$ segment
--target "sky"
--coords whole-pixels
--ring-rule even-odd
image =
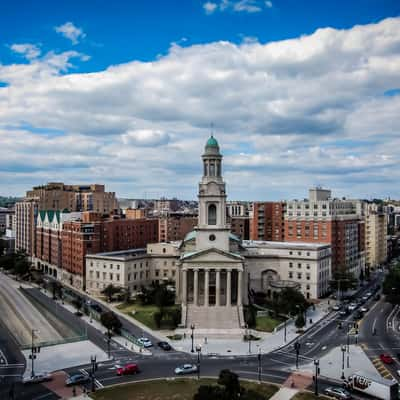
[[[195,200],[202,171],[201,155],[211,130],[219,142],[224,159],[223,171],[229,200],[274,200],[306,197],[310,186],[330,187],[336,197],[369,198],[400,198],[400,2],[396,0],[324,0],[208,0],[64,1],[2,0],[0,16],[0,195],[22,195],[34,185],[57,181],[68,183],[103,183],[119,197],[142,198],[175,197]]]

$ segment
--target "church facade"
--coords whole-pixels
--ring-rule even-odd
[[[262,291],[271,297],[285,287],[291,287],[301,290],[308,299],[318,299],[328,291],[328,284],[331,277],[331,250],[329,244],[249,241],[242,241],[232,234],[226,216],[226,187],[222,175],[222,157],[217,140],[212,135],[207,141],[202,159],[203,165],[203,175],[200,183],[198,196],[199,208],[198,225],[181,242],[163,243],[148,245],[146,249],[87,255],[86,267],[87,291],[95,293],[114,281],[103,282],[101,277],[107,277],[107,266],[118,266],[122,278],[117,284],[130,287],[133,292],[143,284],[148,284],[154,281],[171,280],[175,282],[176,302],[182,306],[182,327],[190,327],[193,323],[197,328],[212,329],[239,329],[245,326],[243,308],[248,303],[253,292]],[[135,270],[139,264],[143,271]]]

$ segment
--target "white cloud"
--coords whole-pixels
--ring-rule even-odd
[[[82,39],[87,36],[86,35],[82,29],[76,26],[71,22],[67,22],[62,25],[58,26],[54,28],[56,32],[61,34],[66,38],[70,40],[71,40],[72,44],[77,44]]]
[[[252,0],[220,0],[213,2],[208,1],[203,4],[203,8],[207,14],[213,14],[216,10],[223,11],[241,12],[252,13],[257,13],[263,11],[263,9],[270,8],[272,7],[272,1]]]
[[[216,10],[217,6],[217,4],[212,2],[207,2],[203,4],[203,9],[205,10],[206,14],[211,14]]]
[[[11,50],[17,53],[22,55],[28,59],[29,60],[35,59],[35,58],[39,57],[41,53],[40,49],[36,45],[27,43],[22,43],[24,44],[12,44],[10,47]]]
[[[400,197],[399,178],[400,114],[400,95],[386,96],[384,92],[400,87],[400,18],[391,18],[380,22],[344,30],[320,29],[307,36],[264,44],[252,41],[238,45],[225,41],[184,47],[174,44],[166,55],[150,62],[135,61],[110,67],[103,71],[92,73],[69,73],[74,58],[83,59],[84,55],[76,52],[52,53],[31,60],[29,64],[0,65],[0,81],[10,84],[5,88],[0,87],[0,147],[0,193],[6,193],[11,188],[19,194],[34,184],[56,179],[72,182],[103,181],[120,195],[140,196],[144,193],[194,198],[201,169],[200,157],[209,132],[210,121],[215,123],[215,134],[225,155],[224,170],[230,198],[258,199],[304,197],[309,186],[318,183],[333,188],[335,195],[370,197],[390,195]],[[28,127],[62,131],[55,133],[39,132]]]

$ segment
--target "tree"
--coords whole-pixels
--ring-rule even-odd
[[[355,289],[357,286],[357,280],[352,273],[346,271],[345,267],[341,267],[333,274],[333,278],[330,282],[330,286],[332,290],[336,291],[345,292],[351,289]]]
[[[196,392],[193,399],[196,400],[220,400],[224,398],[224,394],[221,388],[215,385],[201,385],[198,389],[197,394]]]
[[[14,269],[14,273],[17,275],[21,276],[25,275],[29,272],[31,267],[31,263],[28,259],[27,254],[23,251],[18,251],[18,252],[14,254],[15,260]]]
[[[119,292],[120,292],[121,288],[117,287],[116,287],[112,284],[110,284],[104,288],[101,292],[103,294],[107,297],[109,303],[110,301],[111,303],[113,295]]]
[[[246,309],[245,307],[245,322],[249,328],[254,328],[256,325],[256,310],[254,306],[253,305],[249,305]]]
[[[225,398],[230,399],[235,399],[239,397],[241,392],[240,383],[238,377],[238,375],[228,369],[225,369],[220,371],[219,377],[217,383],[225,388],[225,393],[227,397]]]
[[[295,321],[295,324],[296,328],[300,329],[304,327],[305,325],[305,320],[303,312],[300,312],[297,317]]]
[[[386,297],[386,301],[394,305],[400,304],[400,268],[397,267],[390,270],[390,271],[386,276],[382,286],[382,290]]]
[[[6,242],[2,239],[0,237],[0,257],[4,255],[6,248]]]
[[[181,309],[179,308],[173,308],[169,313],[171,319],[174,326],[174,327],[178,327],[178,326],[181,322],[182,315],[181,314]]]
[[[55,281],[51,281],[51,284],[50,282],[52,293],[53,299],[60,298],[62,297],[62,286],[59,282]]]
[[[80,297],[75,297],[72,302],[73,305],[76,309],[78,313],[81,310],[83,305],[82,300]]]
[[[293,288],[283,288],[279,294],[277,301],[279,313],[287,315],[296,315],[300,310],[305,311],[309,306],[309,304],[302,293],[298,290]]]
[[[160,328],[162,319],[163,317],[163,313],[160,311],[156,311],[153,315],[153,317],[155,324],[158,329]]]
[[[103,312],[101,315],[100,320],[103,326],[107,328],[109,335],[111,331],[113,331],[117,333],[120,332],[122,325],[121,321],[119,319],[116,314],[111,311],[106,311],[108,312]]]
[[[364,269],[362,268],[360,272],[359,278],[360,282],[363,282],[365,278]]]

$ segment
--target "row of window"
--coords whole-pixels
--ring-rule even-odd
[[[302,268],[302,264],[300,263],[298,263],[297,266],[300,270]],[[289,267],[292,268],[293,268],[293,262],[289,262]],[[306,269],[310,269],[310,264],[307,263],[306,265]]]
[[[289,279],[293,279],[294,273],[291,271],[289,271],[288,275]],[[302,279],[302,274],[301,272],[297,272],[297,279]],[[306,275],[306,280],[310,280],[310,275],[308,272]]]

